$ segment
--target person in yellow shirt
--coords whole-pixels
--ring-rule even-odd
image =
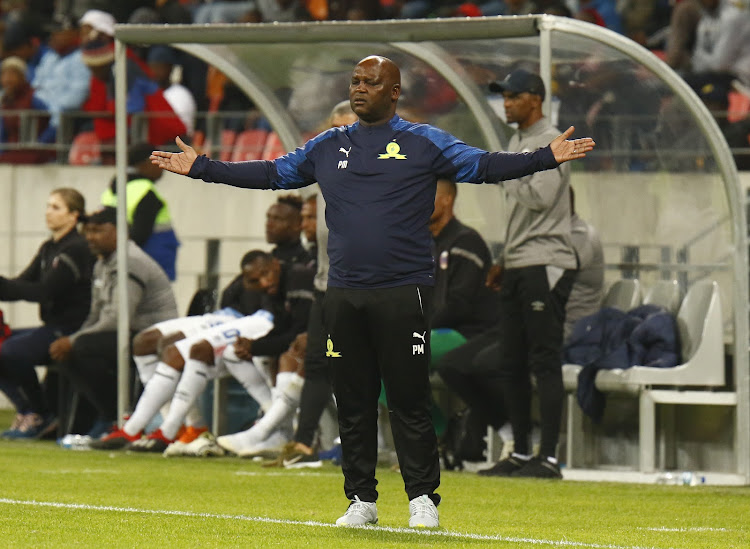
[[[171,217],[166,201],[156,188],[156,181],[161,177],[163,170],[151,163],[149,158],[154,145],[145,142],[131,145],[128,150],[127,189],[127,219],[131,239],[160,265],[167,275],[170,281],[174,281],[176,277],[176,260],[177,250],[180,244],[173,229]],[[118,202],[116,192],[116,180],[114,177],[109,188],[102,193],[101,200],[102,205],[116,207]]]

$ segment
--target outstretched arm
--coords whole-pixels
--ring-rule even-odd
[[[211,160],[203,155],[199,156],[194,149],[177,137],[175,142],[183,152],[175,153],[160,151],[152,151],[150,159],[153,164],[171,172],[212,183],[221,183],[241,188],[260,189],[294,189],[315,183],[312,167],[308,166],[306,170],[300,170],[300,163],[309,160],[306,154],[290,153],[274,161],[258,160],[235,162],[228,162]],[[281,169],[276,169],[280,163]]]
[[[183,152],[179,153],[174,153],[162,151],[152,151],[150,158],[151,162],[163,169],[182,175],[187,175],[196,159],[198,155],[192,147],[186,144],[178,136],[175,140],[176,143]]]
[[[593,139],[588,137],[570,140],[566,140],[573,132],[575,128],[571,126],[562,134],[556,138],[549,144],[556,161],[560,164],[569,161],[585,157],[587,152],[591,151],[595,146]]]

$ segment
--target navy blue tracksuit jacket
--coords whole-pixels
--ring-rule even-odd
[[[326,204],[326,220],[329,230],[328,254],[330,259],[329,286],[345,288],[383,288],[414,284],[434,285],[434,270],[428,221],[434,207],[435,185],[438,178],[471,183],[493,182],[517,178],[558,165],[549,146],[530,153],[489,152],[469,146],[448,133],[429,125],[408,122],[395,115],[389,122],[374,127],[357,123],[325,131],[294,151],[275,160],[226,163],[198,156],[188,175],[193,178],[219,182],[243,188],[274,189],[296,189],[319,182]]]

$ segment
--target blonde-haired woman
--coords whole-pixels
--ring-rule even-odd
[[[88,316],[91,294],[91,275],[94,259],[83,236],[78,232],[78,225],[82,220],[85,210],[85,201],[80,192],[71,188],[58,188],[51,192],[47,201],[45,219],[52,236],[43,243],[28,267],[15,278],[0,277],[0,301],[14,301],[21,300],[39,303],[42,327],[15,330],[0,346],[0,388],[16,407],[17,415],[12,427],[1,435],[6,438],[39,438],[52,432],[56,426],[55,414],[50,408],[36,374],[35,366],[49,363],[48,345],[59,337],[76,331]]]

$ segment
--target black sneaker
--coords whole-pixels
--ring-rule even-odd
[[[514,472],[510,476],[517,477],[552,479],[562,479],[562,475],[558,465],[541,456],[537,456],[533,458],[521,468]]]
[[[529,461],[514,455],[500,461],[490,468],[477,471],[479,476],[486,476],[509,477],[526,466]]]

